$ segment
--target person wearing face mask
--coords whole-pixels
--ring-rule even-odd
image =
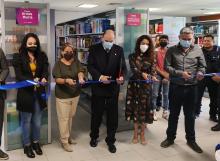
[[[58,118],[58,122],[60,134],[60,141],[64,150],[68,152],[72,152],[73,151],[71,145],[72,144],[74,144],[74,140],[71,137],[72,123],[72,119],[76,112],[78,101],[79,101],[80,87],[77,83],[78,81],[80,85],[85,83],[84,76],[85,69],[83,68],[81,64],[78,60],[76,56],[76,49],[72,47],[69,43],[65,43],[61,49],[61,59],[58,60],[55,64],[53,68],[53,72],[52,73],[56,83],[55,89],[56,103],[56,109]]]
[[[201,50],[198,46],[194,46],[194,34],[193,30],[189,27],[185,27],[180,30],[179,40],[180,39],[178,44],[169,48],[168,49],[165,58],[165,66],[164,64],[165,69],[169,74],[170,81],[169,96],[169,105],[170,113],[168,121],[168,127],[166,132],[167,138],[161,143],[161,147],[166,148],[173,144],[176,137],[176,134],[179,116],[182,105],[185,118],[185,128],[187,144],[193,150],[198,153],[202,153],[203,151],[196,142],[195,135],[195,108],[197,92],[197,86],[198,80],[203,79],[203,75],[205,71],[206,64],[204,56]]]
[[[159,81],[154,82],[153,85],[152,101],[154,112],[154,117],[155,119],[157,105],[156,103],[160,86],[161,86],[162,90],[162,98],[163,104],[162,102],[163,111],[162,118],[166,119],[167,121],[168,117],[168,99],[169,81],[169,73],[164,70],[164,61],[167,50],[168,40],[169,42],[168,36],[166,35],[161,35],[159,39],[159,42],[160,46],[157,50],[156,59],[156,66],[157,76],[156,76]]]
[[[30,159],[35,157],[33,150],[35,151],[37,155],[42,155],[43,153],[39,143],[40,139],[40,130],[41,124],[42,110],[47,107],[46,100],[42,96],[45,92],[45,86],[41,85],[42,86],[33,86],[21,88],[17,89],[17,110],[19,111],[22,133],[22,140],[24,148],[24,152]],[[20,49],[18,54],[13,54],[13,64],[17,81],[33,80],[42,83],[46,83],[48,79],[48,65],[49,67],[48,59],[45,53],[41,49],[40,43],[39,39],[37,35],[33,33],[29,33],[24,36],[22,41]]]
[[[219,94],[218,89],[217,91],[219,84],[217,80],[216,82],[216,77],[218,76],[213,76],[211,77],[207,77],[200,81],[199,80],[198,96],[198,100],[196,110],[197,117],[200,113],[201,109],[202,98],[206,87],[208,88],[208,90],[210,101],[210,105],[209,103],[210,108],[209,112],[210,118],[208,118],[212,121],[217,122],[220,117],[217,118],[218,113],[218,109],[220,106],[220,104],[218,104],[218,99],[217,99]],[[203,45],[202,49],[206,62],[207,66],[206,71],[207,75],[209,73],[216,73],[220,72],[220,47],[219,47],[216,45],[214,45],[214,38],[213,36],[209,34],[210,35],[205,35],[203,38]],[[220,130],[220,127],[215,127],[217,128],[212,128],[212,130]]]
[[[125,118],[128,121],[134,121],[134,132],[132,142],[135,144],[139,142],[139,133],[140,135],[140,143],[143,145],[147,144],[147,141],[145,139],[145,132],[146,124],[153,122],[152,103],[151,101],[152,85],[148,83],[141,82],[137,82],[134,80],[150,80],[157,81],[155,75],[156,74],[155,67],[154,46],[151,38],[147,35],[141,35],[137,40],[134,53],[129,55],[129,60],[130,68],[132,75],[129,80],[127,88]],[[139,132],[140,129],[140,134]]]
[[[123,83],[126,72],[126,67],[123,49],[119,46],[113,43],[115,36],[113,29],[109,29],[104,32],[103,36],[103,40],[101,43],[91,46],[89,50],[88,65],[88,70],[91,75],[93,80],[100,81],[100,84],[92,84],[92,90],[91,111],[92,115],[91,118],[91,126],[90,139],[91,137],[90,146],[95,148],[98,144],[99,130],[104,112],[106,112],[107,126],[107,136],[105,140],[108,146],[108,152],[115,153],[117,149],[114,144],[116,140],[115,136],[118,125],[118,107],[119,85]],[[110,80],[114,80],[114,82],[108,81]]]

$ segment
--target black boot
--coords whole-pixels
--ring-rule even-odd
[[[35,158],[35,154],[34,154],[31,146],[30,145],[28,146],[24,146],[24,152],[27,156],[27,157],[31,158]]]
[[[35,151],[37,155],[42,155],[43,153],[39,143],[37,142],[38,143],[33,143],[32,146]]]

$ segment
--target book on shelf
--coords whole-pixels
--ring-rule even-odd
[[[99,18],[101,19],[96,19],[88,20],[84,22],[77,22],[75,26],[76,32],[76,34],[80,34],[93,33],[101,33],[105,31],[106,29],[110,28],[111,21],[108,19],[103,19]]]
[[[66,42],[66,41],[65,37],[59,37],[58,40],[58,44],[57,42],[58,46],[58,47],[62,47]]]
[[[74,46],[74,47],[79,48],[89,48],[91,45],[96,44],[101,42],[101,35],[96,35],[98,36],[93,36],[85,37],[83,36],[79,37],[81,36],[73,37],[68,37],[66,40],[66,42],[68,42]]]
[[[76,38],[68,37],[66,41],[67,42],[71,44],[74,48],[77,48],[77,42]]]
[[[57,37],[61,37],[64,36],[64,27],[62,26],[56,26],[56,35]]]

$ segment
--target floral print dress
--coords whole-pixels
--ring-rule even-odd
[[[141,123],[139,124],[147,123],[151,123],[153,122],[152,103],[151,98],[152,88],[152,84],[142,82],[134,81],[135,80],[144,80],[143,76],[142,78],[142,73],[144,72],[151,75],[151,76],[155,75],[155,62],[151,63],[150,58],[148,55],[140,54],[132,54],[130,55],[129,56],[129,62],[132,75],[129,80],[127,88],[125,117],[128,121],[132,120],[136,123]]]

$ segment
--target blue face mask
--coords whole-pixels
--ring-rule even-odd
[[[105,49],[109,49],[110,50],[112,48],[113,44],[113,42],[111,42],[103,41],[103,46]]]
[[[192,42],[188,40],[184,40],[180,39],[180,45],[184,48],[190,48],[190,47],[192,43]]]

